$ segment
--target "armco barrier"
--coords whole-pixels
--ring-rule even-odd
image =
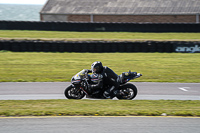
[[[200,52],[200,42],[192,42],[172,41],[154,41],[136,42],[132,42],[124,41],[126,42],[98,41],[76,41],[78,42],[70,41],[50,41],[30,40],[0,40],[0,51],[4,50],[8,51],[19,52],[88,52],[95,53],[95,52],[99,53],[104,52],[165,52],[169,53],[172,52],[176,52],[193,53]]]
[[[73,22],[52,22],[32,21],[0,21],[0,30],[36,30],[55,31],[76,31],[95,32],[99,31],[104,32],[200,32],[200,24],[194,23],[101,23]]]

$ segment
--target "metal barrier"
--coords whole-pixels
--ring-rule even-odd
[[[73,22],[52,22],[32,21],[0,21],[0,30],[37,30],[56,31],[79,31],[94,32],[98,31],[105,32],[200,32],[200,24],[198,23],[101,23]]]

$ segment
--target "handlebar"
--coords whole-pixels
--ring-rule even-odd
[[[138,78],[142,76],[142,74],[138,73],[137,72],[137,76],[134,78]]]

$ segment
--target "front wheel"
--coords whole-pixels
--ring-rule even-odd
[[[120,86],[120,95],[116,96],[118,99],[122,99],[131,100],[135,98],[137,94],[137,89],[135,85],[131,84],[127,84]]]
[[[78,88],[78,89],[74,87],[71,85],[70,86],[66,88],[64,93],[66,97],[66,98],[71,99],[82,99],[85,95],[85,94],[82,90]]]

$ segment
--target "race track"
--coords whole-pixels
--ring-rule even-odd
[[[27,100],[48,99],[66,99],[63,93],[66,87],[70,85],[70,83],[68,82],[3,82],[1,83],[0,84],[0,100]],[[138,90],[138,94],[135,99],[136,100],[161,100],[159,99],[168,100],[200,100],[200,83],[159,83],[139,82],[135,82],[137,83],[132,83],[137,86]]]
[[[132,132],[141,133],[189,133],[187,132],[196,133],[200,133],[200,128],[199,124],[200,122],[200,118],[190,117],[192,118],[186,117],[92,117],[87,117],[18,117],[20,118],[12,117],[0,117],[0,133],[42,133],[46,132],[51,133],[60,132],[79,133],[86,133],[90,132],[101,133],[134,133]],[[33,83],[29,82],[23,83],[24,82],[16,83],[7,83],[3,82],[5,83],[0,83],[0,100],[25,100],[34,99],[32,100],[41,99],[66,99],[63,93],[65,89],[70,83],[62,82],[48,82],[38,83],[40,82]],[[136,100],[144,99],[153,100],[165,99],[166,100],[200,100],[200,83],[134,83],[138,88],[138,94]]]
[[[3,133],[200,133],[200,128],[199,124],[200,122],[200,118],[168,117],[37,117],[33,118],[0,118],[0,132]]]

